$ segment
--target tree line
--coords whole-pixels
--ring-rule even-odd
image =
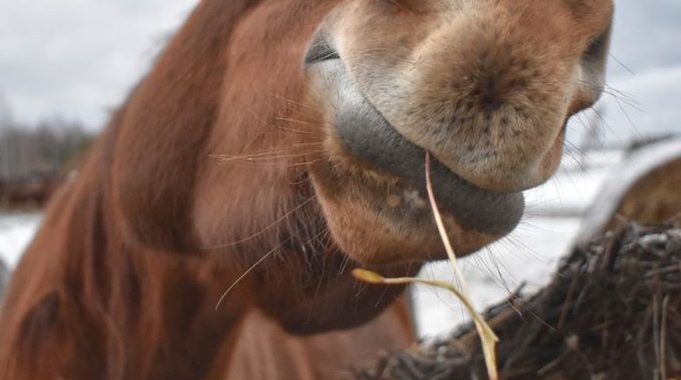
[[[76,162],[92,139],[92,135],[88,132],[80,122],[58,118],[53,118],[39,122],[33,126],[20,125],[10,120],[0,121],[0,181],[7,183],[19,183],[39,179],[51,179],[60,177],[75,167]]]

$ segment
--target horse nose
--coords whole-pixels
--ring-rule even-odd
[[[522,91],[528,80],[523,63],[519,63],[508,51],[510,49],[503,49],[493,46],[478,48],[464,60],[456,64],[455,70],[463,75],[455,80],[460,91],[458,96],[466,98],[471,111],[477,111],[489,115],[498,111],[506,104],[512,101],[516,94]]]

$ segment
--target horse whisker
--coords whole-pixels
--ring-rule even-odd
[[[259,160],[270,160],[282,158],[288,158],[303,157],[308,154],[317,153],[322,153],[325,151],[321,149],[317,149],[313,150],[309,150],[304,152],[297,153],[293,153],[289,150],[285,150],[277,151],[254,153],[242,155],[210,155],[211,158],[215,158],[220,160],[220,162],[228,162],[240,160],[256,161]]]
[[[281,248],[284,244],[290,240],[290,237],[273,248],[265,254],[252,265],[233,282],[222,295],[215,306],[214,310],[217,311],[229,293],[247,276],[257,267]]]
[[[255,238],[261,235],[261,234],[275,226],[300,209],[312,201],[316,196],[310,196],[310,197],[292,209],[287,212],[283,215],[257,232],[244,238],[228,243],[207,247],[202,248],[202,250],[206,250],[219,249],[230,247],[246,242]]]

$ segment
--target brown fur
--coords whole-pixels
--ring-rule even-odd
[[[534,115],[513,120],[522,137],[484,137],[480,119],[468,126],[471,138],[497,150],[498,158],[483,164],[480,179],[465,165],[460,174],[483,188],[506,189],[537,183],[554,170],[559,148],[539,149],[561,145],[560,128],[569,116],[595,99],[600,91],[585,87],[570,71],[579,67],[580,52],[609,25],[610,1],[561,0],[559,5],[517,0],[481,1],[483,9],[460,14],[457,20],[475,29],[465,51],[438,40],[439,36],[457,34],[442,22],[463,8],[477,7],[470,1],[431,2],[372,0],[203,0],[97,141],[77,179],[63,187],[49,206],[42,227],[13,276],[0,316],[0,379],[333,379],[351,363],[361,363],[380,349],[402,348],[414,339],[406,305],[396,300],[403,289],[360,285],[348,273],[361,262],[387,275],[411,275],[440,247],[434,226],[387,218],[380,211],[387,194],[380,191],[397,180],[347,156],[331,131],[333,110],[313,87],[318,78],[302,69],[303,56],[317,29],[333,28],[352,75],[400,133],[420,143],[452,168],[458,167],[429,133],[417,130],[438,118],[452,124],[450,111],[432,111],[430,103],[462,101],[451,73],[466,72],[469,59],[484,58],[490,66],[513,60],[496,42],[530,46],[516,54],[531,60],[537,72],[524,68],[502,80],[532,79],[522,105]],[[406,63],[441,46],[452,57],[436,56],[418,73],[426,78],[407,92],[396,91],[393,106],[379,90],[382,82],[400,79]],[[457,248],[469,253],[501,236],[468,229],[452,215],[445,215]],[[425,117],[418,126],[413,113],[398,116],[393,108],[407,94]],[[485,11],[510,24],[498,41],[483,28],[492,21]],[[550,119],[550,131],[538,130],[535,122]],[[523,166],[526,161],[543,163],[536,173]],[[490,44],[490,56],[469,49]],[[488,180],[501,170],[507,175],[500,183]],[[550,42],[557,43],[542,56],[534,56]],[[234,283],[234,287],[216,309],[221,294]],[[528,11],[515,18],[515,2]],[[451,92],[436,90],[438,81],[450,87]],[[478,116],[479,102],[466,111]],[[392,54],[376,54],[387,46]],[[494,130],[504,123],[499,114]],[[514,30],[527,20],[529,28]]]

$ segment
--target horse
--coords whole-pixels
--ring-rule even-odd
[[[415,275],[424,262],[446,258],[426,197],[424,157],[431,155],[432,185],[450,237],[459,255],[468,255],[512,231],[524,211],[522,191],[546,181],[559,164],[568,118],[593,104],[601,94],[613,11],[612,0],[475,0],[202,0],[112,118],[92,147],[77,177],[62,186],[49,204],[41,227],[11,279],[0,314],[0,372],[2,379],[340,379],[350,366],[374,356],[377,351],[403,348],[415,339],[402,288],[362,284],[351,276],[352,268],[367,268],[389,276]]]

